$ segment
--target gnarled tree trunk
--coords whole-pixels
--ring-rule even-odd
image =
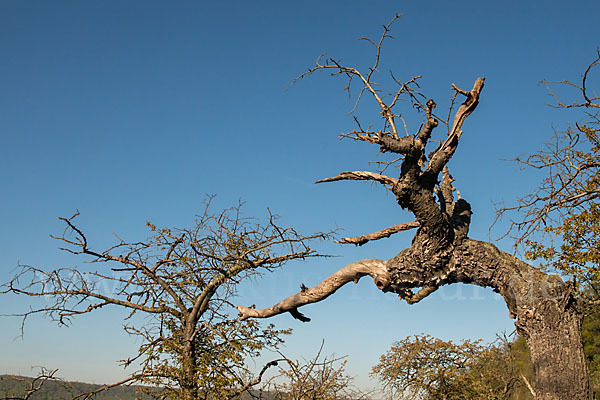
[[[590,393],[587,361],[583,352],[581,333],[582,311],[574,290],[571,285],[564,283],[559,277],[546,274],[487,243],[468,239],[455,249],[452,263],[457,266],[456,275],[457,281],[491,287],[502,295],[506,302],[512,317],[516,317],[517,332],[526,339],[529,347],[534,370],[536,399],[552,400],[567,399],[590,399]]]
[[[478,78],[469,92],[452,85],[457,95],[465,96],[465,100],[456,111],[452,121],[446,120],[447,136],[432,153],[426,154],[426,147],[439,122],[432,112],[437,105],[432,99],[422,104],[417,90],[412,86],[418,78],[402,83],[390,102],[385,103],[371,80],[373,72],[377,70],[381,43],[388,33],[389,24],[377,46],[378,56],[375,64],[365,76],[356,69],[343,66],[336,60],[330,59],[323,65],[319,63],[306,74],[330,68],[336,74],[355,78],[364,83],[363,92],[370,93],[380,106],[385,123],[385,130],[375,131],[365,130],[359,125],[358,129],[342,136],[379,145],[380,151],[398,154],[401,161],[399,178],[394,178],[367,171],[345,172],[317,182],[329,182],[341,180],[371,180],[383,184],[394,194],[399,205],[414,214],[416,221],[394,226],[379,232],[352,238],[343,238],[340,242],[361,245],[369,241],[389,236],[398,231],[419,227],[410,246],[390,260],[364,260],[348,265],[313,288],[304,288],[298,293],[269,308],[259,309],[237,306],[242,318],[263,318],[287,312],[304,321],[310,321],[296,309],[301,306],[323,300],[343,285],[369,274],[383,292],[394,292],[410,304],[420,301],[441,286],[458,282],[490,287],[503,296],[520,335],[525,337],[530,348],[534,371],[534,388],[536,399],[551,400],[586,400],[590,399],[589,376],[581,339],[581,325],[582,313],[573,288],[556,276],[548,275],[487,243],[467,238],[472,209],[466,200],[454,197],[453,179],[446,165],[457,149],[464,121],[476,109],[485,78]],[[400,136],[396,128],[396,118],[400,117],[392,111],[399,97],[406,95],[414,107],[425,112],[425,120],[417,134]]]
[[[454,247],[443,269],[433,274],[423,273],[421,261],[415,263],[408,261],[418,259],[409,248],[387,262],[380,260],[364,260],[348,265],[313,288],[308,288],[267,309],[257,309],[238,306],[243,318],[254,317],[263,318],[287,312],[304,321],[311,321],[296,310],[300,306],[322,300],[346,283],[357,280],[366,275],[372,276],[377,286],[384,291],[396,292],[409,303],[416,303],[443,285],[460,282],[491,288],[503,296],[512,318],[517,318],[515,325],[519,334],[526,339],[530,350],[534,371],[536,400],[590,399],[590,394],[587,362],[584,356],[581,335],[582,310],[572,287],[556,276],[545,274],[489,243],[466,239]],[[413,292],[411,288],[421,288]]]

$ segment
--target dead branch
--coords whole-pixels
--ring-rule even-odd
[[[382,290],[389,286],[390,278],[386,266],[386,262],[382,260],[368,259],[352,263],[342,268],[324,280],[315,287],[303,289],[298,293],[285,299],[273,306],[266,309],[261,309],[251,308],[239,305],[236,307],[240,313],[240,320],[244,320],[251,317],[258,318],[265,318],[288,312],[296,313],[298,307],[309,304],[321,301],[333,294],[342,286],[352,281],[357,282],[362,277],[368,275],[372,277],[377,287]],[[298,312],[295,318],[308,321],[311,321]]]
[[[388,237],[396,233],[407,230],[416,228],[420,227],[418,221],[413,221],[405,223],[396,225],[373,233],[355,237],[345,237],[335,241],[336,243],[347,244],[352,244],[356,245],[361,246],[370,241]]]
[[[49,370],[43,367],[40,367],[40,371],[35,378],[15,377],[14,379],[28,384],[29,387],[25,389],[25,393],[20,396],[14,395],[16,396],[8,395],[2,399],[4,400],[30,400],[36,393],[40,391],[45,384],[50,381],[64,383],[62,380],[56,377],[57,369],[53,370]]]
[[[462,133],[462,126],[467,117],[474,111],[477,106],[479,101],[479,97],[484,85],[485,78],[478,78],[475,82],[471,91],[467,92],[459,89],[453,84],[456,91],[466,96],[466,99],[456,112],[453,123],[452,128],[448,137],[436,152],[431,157],[431,159],[427,167],[427,171],[431,171],[435,173],[439,173],[453,155],[457,147],[459,138]]]
[[[536,398],[536,394],[533,388],[527,378],[522,374],[520,374],[520,376],[533,397],[534,398]]]
[[[397,182],[397,180],[393,178],[379,174],[366,171],[353,171],[349,172],[342,172],[335,176],[334,177],[326,178],[317,181],[314,183],[319,183],[332,182],[342,180],[371,180],[390,186],[394,186]]]
[[[261,383],[263,376],[268,369],[274,366],[277,366],[279,362],[286,361],[288,360],[285,358],[281,358],[279,359],[273,360],[264,365],[258,375],[254,380],[248,382],[228,396],[229,399],[233,399],[236,398],[253,387]]]
[[[372,80],[374,69],[365,75],[355,68],[346,66],[334,59],[328,59],[325,64],[320,62],[300,78],[321,70],[331,70],[333,75],[344,75],[348,80],[348,92],[353,78],[361,83],[360,99],[364,92],[372,96],[385,120],[383,129],[362,128],[341,136],[379,145],[380,153],[398,153],[399,175],[397,179],[366,172],[346,172],[318,182],[326,182],[345,179],[378,181],[390,187],[399,205],[413,214],[419,227],[410,245],[388,261],[364,260],[346,266],[313,288],[306,288],[269,308],[259,309],[237,306],[241,319],[268,317],[286,312],[303,321],[310,320],[298,312],[298,307],[325,299],[344,284],[356,278],[374,272],[377,286],[383,291],[392,291],[411,304],[422,300],[442,286],[459,282],[492,288],[503,296],[511,316],[517,318],[517,332],[528,340],[535,372],[535,391],[539,399],[576,398],[589,399],[589,383],[585,357],[581,348],[581,312],[573,287],[555,276],[550,276],[489,244],[468,239],[471,211],[469,203],[459,195],[455,202],[453,179],[446,167],[457,149],[465,121],[476,109],[486,79],[478,77],[469,91],[452,86],[454,92],[446,122],[448,137],[426,158],[426,146],[433,142],[432,137],[439,120],[433,112],[437,102],[430,98],[423,106],[418,90],[402,86],[391,102],[386,103]],[[420,112],[425,112],[425,118],[415,136],[398,136],[394,121],[401,113],[391,110],[401,93]],[[596,178],[592,185],[559,198],[549,197],[552,203],[578,205],[600,192]],[[574,165],[589,165],[589,170],[594,169],[597,162],[569,163],[587,155],[574,152],[554,165],[572,169]],[[580,133],[594,142],[594,154],[600,149],[600,133],[588,126],[578,127]],[[594,100],[586,90],[585,82],[576,88],[582,91],[585,101],[574,105],[590,108]],[[454,114],[451,128],[449,123],[457,96],[467,97]],[[552,175],[549,184],[551,188],[567,180]],[[542,196],[533,196],[531,204],[543,203]],[[569,388],[569,396],[557,392],[555,388]],[[373,42],[379,59],[381,46]],[[365,238],[359,237],[347,240],[361,243]],[[371,235],[386,236],[386,230]],[[376,276],[384,277],[385,281],[378,281]],[[438,176],[443,172],[441,185]],[[597,65],[595,61],[588,71]],[[596,115],[594,123],[600,123]]]

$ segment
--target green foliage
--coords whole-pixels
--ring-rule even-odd
[[[596,396],[600,396],[600,312],[596,311],[584,316],[582,332],[582,337],[584,346],[584,350],[588,363],[590,374],[590,380],[591,386]]]
[[[399,399],[446,400],[487,399],[527,399],[531,397],[524,385],[523,377],[530,382],[533,373],[525,341],[520,339],[514,342],[502,341],[496,346],[482,346],[479,341],[463,341],[460,345],[426,335],[416,335],[395,343],[386,354],[382,355],[379,362],[372,370],[392,396]]]
[[[166,381],[161,377],[168,377],[179,384],[165,391],[170,393],[169,398],[177,399],[181,397],[179,386],[195,388],[200,399],[229,399],[245,382],[244,378],[250,375],[246,367],[246,358],[258,356],[265,347],[276,348],[283,341],[282,336],[291,333],[291,330],[275,330],[272,324],[263,329],[255,320],[238,321],[237,319],[224,319],[209,325],[205,323],[200,326],[194,340],[194,356],[190,359],[184,356],[185,336],[181,334],[177,320],[165,324],[165,332],[169,332],[159,346],[155,348],[146,361],[145,368],[153,375],[141,381],[149,384],[164,385]]]
[[[70,399],[79,394],[91,392],[102,387],[101,385],[97,385],[78,382],[70,382],[55,380],[44,382],[39,389],[30,395],[29,400],[61,400]],[[30,388],[35,378],[16,376],[4,375],[0,377],[0,399],[15,398],[25,398],[27,392]],[[141,392],[148,389],[140,386],[119,386],[108,390],[100,392],[94,396],[94,400],[149,400],[154,398],[153,396],[141,394]]]
[[[511,342],[503,338],[497,344],[486,347],[478,355],[470,367],[469,380],[474,394],[472,398],[483,399],[529,399],[533,398],[526,384],[533,384],[533,370],[527,345],[525,339],[520,337]]]
[[[465,391],[464,385],[471,362],[483,349],[477,342],[466,341],[459,345],[450,342],[446,342],[428,335],[416,335],[395,343],[387,353],[381,356],[379,363],[372,369],[372,374],[377,376],[391,392],[400,398],[410,397],[428,399],[460,399]]]
[[[2,292],[49,299],[44,308],[27,311],[20,315],[25,319],[31,314],[42,313],[60,324],[68,324],[77,316],[113,306],[128,310],[124,328],[127,333],[137,337],[141,344],[137,353],[122,362],[125,366],[140,365],[139,370],[131,373],[128,383],[138,382],[153,387],[148,393],[162,392],[163,398],[192,400],[203,399],[215,400],[232,398],[257,383],[245,365],[247,358],[257,356],[265,347],[276,348],[290,330],[275,330],[273,326],[262,327],[254,320],[238,321],[237,312],[231,302],[241,281],[259,276],[283,265],[286,261],[320,256],[308,246],[311,240],[328,238],[328,234],[318,233],[303,237],[293,229],[278,226],[276,216],[270,214],[265,224],[241,215],[241,204],[214,214],[209,203],[192,227],[185,229],[160,228],[148,222],[151,236],[143,241],[127,242],[123,240],[105,250],[94,250],[83,232],[74,224],[75,217],[61,218],[67,227],[62,236],[57,237],[70,253],[83,256],[99,268],[94,271],[83,271],[76,268],[49,271],[24,265],[11,282],[4,285]],[[109,294],[104,287],[113,287]]]
[[[600,204],[591,201],[584,210],[577,211],[577,209],[570,210],[561,223],[555,226],[546,226],[546,232],[553,234],[561,244],[557,246],[552,244],[547,245],[531,240],[525,241],[529,247],[525,257],[531,260],[542,260],[545,268],[558,273],[570,279],[584,300],[595,301],[599,299],[598,287],[600,287]]]

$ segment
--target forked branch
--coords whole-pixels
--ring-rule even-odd
[[[502,203],[496,205],[496,222],[505,214],[516,214],[511,218],[510,227],[502,237],[510,236],[516,239],[516,247],[530,242],[530,238],[537,233],[541,233],[542,237],[553,240],[553,235],[569,216],[583,211],[600,197],[597,178],[600,168],[600,115],[595,109],[600,109],[600,97],[592,93],[588,86],[591,72],[600,65],[600,50],[598,50],[596,58],[585,70],[581,83],[577,84],[566,80],[560,81],[542,81],[551,96],[555,100],[557,108],[583,108],[586,120],[582,123],[575,123],[560,131],[555,130],[553,139],[544,144],[543,149],[525,158],[518,157],[514,160],[524,168],[532,168],[547,174],[539,186],[527,195],[517,200],[517,204],[508,207]],[[553,84],[575,88],[579,93],[580,98],[568,103],[562,102],[552,89]]]
[[[461,94],[465,95],[466,99],[456,112],[450,134],[444,142],[435,153],[431,156],[431,160],[426,170],[438,174],[452,157],[458,145],[458,141],[462,132],[461,128],[467,117],[474,111],[478,104],[480,94],[484,86],[485,78],[478,78],[475,82],[471,91],[468,92],[460,89],[453,85],[454,90]]]
[[[389,131],[381,133],[397,139],[399,138],[395,119],[400,116],[395,114],[392,110],[400,96],[407,96],[414,104],[423,108],[417,97],[422,95],[411,86],[418,87],[417,80],[420,76],[414,77],[408,81],[403,83],[393,78],[401,87],[395,92],[392,101],[388,104],[384,101],[384,97],[377,88],[377,82],[373,81],[374,72],[379,71],[383,41],[387,38],[393,38],[389,33],[393,23],[403,15],[397,14],[388,24],[383,26],[383,32],[377,42],[371,39],[364,37],[359,38],[368,42],[376,48],[376,55],[374,63],[369,67],[368,72],[364,73],[357,68],[342,65],[340,61],[334,58],[326,58],[323,63],[324,55],[319,56],[314,67],[297,77],[290,86],[305,77],[309,76],[318,71],[326,70],[331,71],[331,75],[335,76],[340,75],[347,77],[347,85],[345,89],[350,96],[350,90],[353,80],[357,80],[361,84],[361,88],[355,102],[352,112],[356,109],[365,92],[369,93],[377,103],[379,107],[381,116],[384,118],[385,126]],[[354,136],[350,136],[354,139],[370,141],[377,140],[369,135],[363,135],[359,132]]]
[[[600,96],[593,96],[590,94],[587,86],[590,73],[592,70],[600,65],[600,49],[598,49],[596,58],[586,69],[583,75],[581,84],[577,84],[567,80],[559,81],[548,81],[544,80],[540,83],[544,84],[549,93],[554,99],[558,108],[579,108],[583,107],[600,109]],[[550,87],[551,84],[561,84],[576,88],[581,92],[581,95],[585,101],[581,102],[575,101],[569,104],[562,102]]]

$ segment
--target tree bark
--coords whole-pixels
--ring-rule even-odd
[[[297,311],[297,307],[325,299],[343,285],[366,275],[373,276],[377,287],[385,292],[396,292],[403,299],[412,304],[423,299],[443,285],[458,283],[474,284],[483,287],[489,287],[503,296],[509,310],[509,315],[517,320],[515,324],[518,333],[526,339],[530,350],[534,371],[536,400],[589,400],[591,396],[587,363],[583,350],[581,335],[582,312],[575,290],[557,276],[547,274],[501,250],[492,244],[465,238],[450,249],[434,254],[422,251],[434,242],[417,243],[424,238],[418,233],[412,246],[386,262],[378,260],[365,260],[350,264],[326,279],[314,288],[306,288],[268,309],[257,309],[238,306],[242,319],[251,317],[265,318],[287,312],[304,321],[310,320]]]
[[[374,259],[368,259],[349,264],[344,267],[323,281],[313,288],[308,288],[302,285],[301,291],[266,309],[257,309],[253,307],[237,306],[241,320],[253,317],[258,318],[265,318],[287,312],[291,313],[293,317],[304,322],[311,321],[297,310],[298,307],[323,300],[332,294],[345,284],[353,281],[356,283],[362,277],[368,275],[372,277],[376,286],[382,290],[387,287],[390,283],[385,261]]]
[[[418,228],[411,245],[386,262],[378,260],[364,260],[348,265],[313,288],[305,288],[270,308],[260,309],[238,306],[242,319],[252,317],[263,318],[287,312],[304,322],[310,320],[296,310],[300,306],[325,299],[341,286],[366,274],[373,276],[377,287],[385,292],[394,292],[410,304],[418,302],[444,285],[461,282],[491,288],[504,298],[519,334],[525,337],[529,346],[534,369],[536,400],[590,400],[589,374],[583,350],[581,335],[582,312],[574,288],[563,282],[558,276],[548,275],[488,243],[468,239],[471,211],[470,204],[459,196],[455,202],[453,180],[447,165],[457,148],[465,120],[477,107],[485,79],[477,78],[470,92],[453,86],[453,90],[466,98],[454,114],[454,121],[447,120],[448,136],[434,151],[426,155],[426,147],[438,122],[433,112],[437,105],[432,98],[418,108],[425,112],[425,120],[417,134],[400,138],[393,127],[394,114],[372,88],[370,80],[355,69],[343,67],[335,60],[326,65],[317,64],[316,69],[334,69],[341,74],[359,78],[364,82],[364,90],[372,93],[392,128],[392,132],[358,130],[348,136],[354,139],[378,144],[380,152],[396,153],[402,161],[398,179],[363,171],[344,172],[318,182],[330,182],[342,180],[374,180],[389,187],[401,207],[410,211],[417,218],[410,226]],[[342,243],[362,244],[367,241],[389,236],[400,229],[389,229],[372,234],[349,238]]]
[[[577,399],[586,400],[590,399],[589,374],[581,337],[582,309],[572,286],[562,281],[558,276],[548,275],[487,243],[468,239],[455,251],[452,262],[456,267],[456,278],[458,282],[473,283],[484,287],[489,286],[504,297],[511,316],[517,318],[515,324],[518,334],[526,338],[529,347],[534,370],[536,399],[541,400]]]
[[[194,342],[194,331],[198,321],[187,320],[185,319],[181,321],[182,326],[184,326],[181,347],[182,345],[181,356],[181,376],[179,382],[181,393],[183,400],[195,400],[199,399],[199,394],[197,380],[197,353],[196,346]],[[188,318],[192,317],[188,313]]]

